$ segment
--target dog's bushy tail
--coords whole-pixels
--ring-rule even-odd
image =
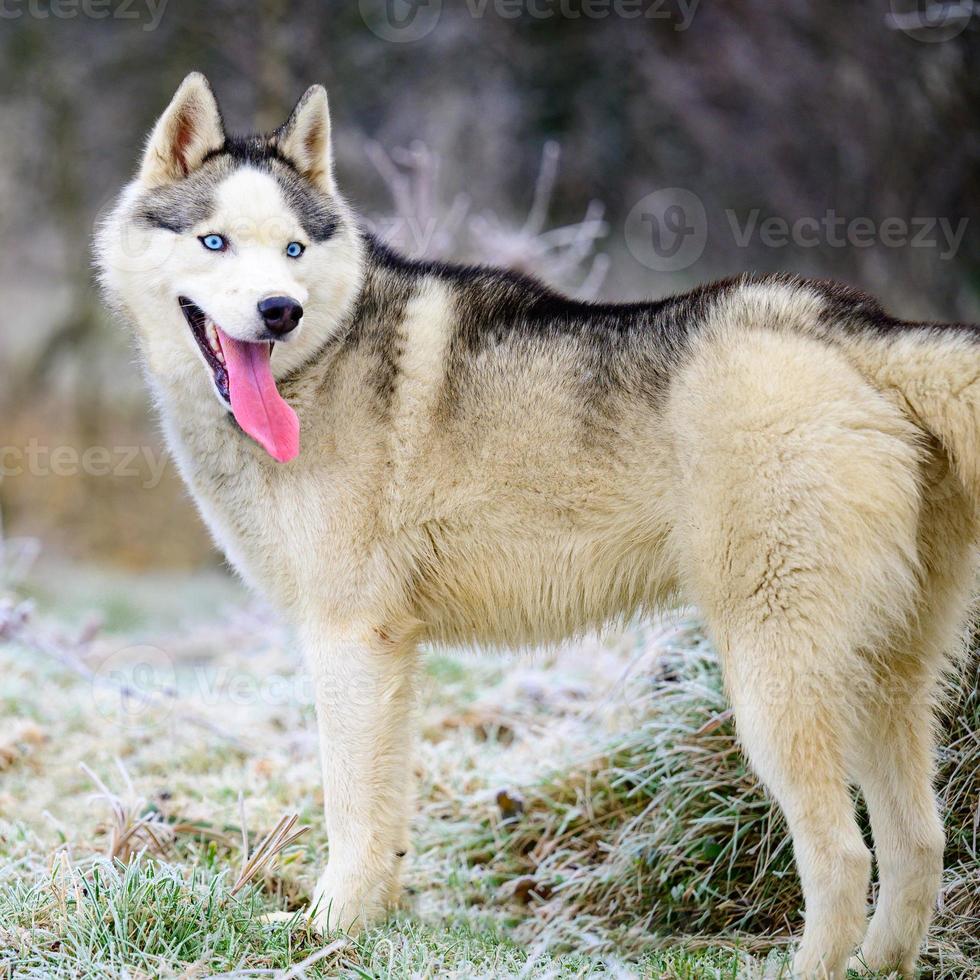
[[[895,321],[885,330],[850,333],[843,344],[859,367],[878,388],[897,393],[910,417],[940,443],[964,489],[980,514],[980,327],[966,324],[920,324]]]

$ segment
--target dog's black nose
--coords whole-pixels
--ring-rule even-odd
[[[273,296],[262,300],[258,304],[258,309],[268,330],[278,336],[284,336],[297,327],[303,315],[303,307],[295,300],[286,296]]]

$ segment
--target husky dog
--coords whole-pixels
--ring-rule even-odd
[[[329,854],[311,909],[319,928],[360,928],[395,901],[400,866],[408,848],[414,684],[419,643],[523,646],[556,640],[684,598],[699,605],[718,649],[743,749],[787,817],[805,898],[806,925],[793,968],[797,977],[841,977],[858,945],[866,966],[911,975],[940,885],[944,835],[934,790],[934,711],[947,673],[961,656],[974,588],[980,509],[980,328],[896,321],[868,297],[839,285],[785,277],[737,278],[661,301],[623,305],[579,303],[515,272],[406,260],[365,232],[335,187],[326,92],[310,87],[284,125],[270,136],[228,137],[208,82],[191,73],[153,129],[138,172],[97,234],[101,279],[113,304],[133,322],[170,447],[212,533],[240,574],[297,626],[315,679]],[[855,817],[854,783],[870,810],[880,881],[878,908],[865,924],[871,859]]]

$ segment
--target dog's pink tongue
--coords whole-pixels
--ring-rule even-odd
[[[246,343],[230,337],[218,328],[220,342],[228,373],[230,401],[233,413],[241,428],[253,438],[277,461],[286,462],[296,457],[299,451],[299,421],[295,412],[279,395],[272,375],[270,363],[271,347],[269,343]]]

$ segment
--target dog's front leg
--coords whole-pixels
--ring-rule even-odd
[[[311,637],[306,645],[314,682],[323,771],[324,800],[329,850],[328,864],[317,885],[311,910],[317,928],[356,931],[378,917],[397,897],[399,870],[408,845],[408,822],[412,785],[412,752],[417,654],[414,649],[393,644],[382,630],[368,630],[343,638],[327,635]]]

